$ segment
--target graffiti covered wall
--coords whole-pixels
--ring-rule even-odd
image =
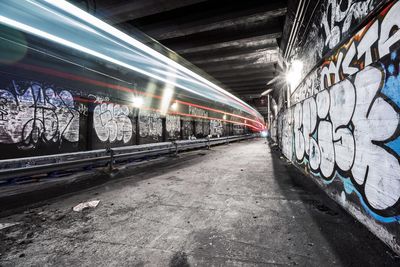
[[[197,117],[194,122],[195,126],[194,127],[195,138],[203,138],[209,135],[209,131],[210,125],[209,120],[203,119],[201,118],[207,118],[209,115],[207,111],[200,108],[189,106],[189,113]]]
[[[223,136],[224,132],[224,130],[223,123],[221,121],[217,120],[211,120],[210,123],[210,135],[213,137],[219,137]]]
[[[181,120],[179,116],[167,115],[166,118],[166,124],[167,138],[172,139],[178,139],[180,138]]]
[[[208,98],[194,97],[179,86],[170,88],[162,81],[108,62],[107,60],[100,60],[91,54],[71,49],[63,43],[45,41],[42,36],[24,33],[1,23],[0,41],[0,126],[0,160],[10,160],[27,157],[35,161],[40,156],[68,153],[68,156],[81,152],[93,150],[169,141],[173,139],[205,138],[210,132],[210,120],[215,120],[215,124],[219,129],[223,121],[231,121],[252,129],[258,129],[259,123],[254,121],[249,113],[217,101],[210,102]],[[243,123],[248,117],[249,123]]]
[[[141,139],[141,143],[147,143],[158,142],[162,141],[163,130],[162,123],[162,119],[160,113],[144,110],[140,110],[139,115],[139,131]]]
[[[102,103],[95,106],[93,113],[93,127],[95,131],[97,138],[102,142],[116,143],[125,144],[131,144],[135,130],[134,123],[131,121],[130,116],[131,111],[127,105],[123,105],[108,103]]]
[[[277,122],[278,139],[284,155],[321,185],[327,193],[395,250],[400,253],[400,108],[400,33],[399,29],[400,1],[393,1],[380,9],[374,10],[374,1],[358,1],[352,10],[354,16],[364,17],[373,14],[371,20],[363,27],[346,40],[340,28],[330,27],[340,20],[349,34],[346,15],[338,8],[334,13],[336,18],[329,21],[324,14],[320,23],[322,30],[330,33],[319,41],[331,49],[329,57],[325,57],[322,64],[307,76],[292,94],[290,108],[280,113]],[[336,0],[328,0],[324,3],[335,11]],[[344,45],[336,47],[342,40]],[[311,64],[315,63],[311,57]]]
[[[26,79],[23,75],[14,77],[6,74],[0,74],[0,148],[4,153],[0,153],[0,159],[5,159],[74,152],[151,143],[167,141],[171,139],[179,139],[204,138],[210,133],[210,121],[208,117],[208,112],[199,108],[190,108],[186,111],[182,107],[182,112],[187,112],[195,117],[163,114],[152,109],[138,108],[131,103],[120,100],[129,98],[125,96],[116,99],[115,92],[111,92],[98,87],[91,88],[85,84],[85,88],[79,83],[64,82],[60,80],[47,78],[46,83],[44,78],[39,76],[36,80]],[[219,120],[213,121],[214,131],[222,130],[223,123]],[[67,83],[72,87],[64,87]]]
[[[376,9],[388,0],[323,0],[325,1],[318,1],[319,5],[313,7],[313,17],[310,23],[305,23],[308,27],[301,29],[297,38],[296,51],[293,56],[301,60],[304,64],[304,75],[313,69],[319,60],[320,60],[343,40],[347,38],[362,21]]]
[[[14,145],[21,150],[34,150],[39,147],[48,146],[59,147],[62,151],[63,143],[67,142],[72,145],[77,143],[79,139],[79,123],[80,113],[77,111],[72,94],[68,90],[61,88],[57,88],[53,85],[30,81],[11,80],[9,84],[0,90],[0,144],[5,145]]]

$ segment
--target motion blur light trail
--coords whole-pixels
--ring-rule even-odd
[[[151,94],[133,89],[119,85],[115,85],[78,76],[72,74],[32,65],[17,63],[16,66],[33,71],[71,80],[75,80],[103,87],[110,88],[127,92],[131,92],[148,97],[159,99],[162,99],[162,97],[157,95]],[[175,103],[184,104],[183,105],[196,107],[207,110],[222,114],[226,114],[232,117],[243,119],[246,123],[241,123],[233,121],[228,121],[224,119],[214,118],[215,119],[227,122],[231,122],[235,124],[244,125],[248,126],[257,131],[265,130],[265,125],[259,121],[246,117],[224,111],[205,106],[192,103],[185,101],[171,99],[170,102]],[[138,108],[144,109],[143,104],[143,98],[136,97],[136,98],[132,100],[133,105]],[[250,121],[257,124],[257,126],[250,125],[246,121]],[[87,102],[87,100],[82,98],[78,98],[80,102]],[[186,114],[185,116],[190,117],[190,114]],[[196,115],[191,117],[197,117]],[[172,112],[167,112],[170,114]]]
[[[0,23],[10,26],[26,33],[34,35],[62,45],[136,72],[148,77],[153,78],[170,86],[212,101],[216,101],[232,108],[241,110],[255,119],[245,118],[256,122],[262,128],[263,118],[256,110],[238,98],[213,83],[144,44],[69,3],[62,0],[55,1],[45,0],[14,1],[11,6],[7,1],[0,1]],[[174,102],[171,96],[170,100]]]

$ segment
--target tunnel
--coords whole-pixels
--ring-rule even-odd
[[[400,266],[400,61],[397,54],[400,50],[400,0],[260,0],[234,1],[222,0],[0,0],[0,266],[368,266]]]

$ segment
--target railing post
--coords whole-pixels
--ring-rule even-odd
[[[177,158],[178,154],[178,145],[175,139],[173,142],[173,144],[175,147],[175,155]]]
[[[172,138],[169,139],[175,148],[174,156],[177,157],[178,155],[178,143],[175,141],[178,139]]]
[[[112,172],[114,168],[113,163],[114,165],[114,150],[109,147],[106,150],[107,155],[109,152],[110,154],[109,168],[109,172]]]

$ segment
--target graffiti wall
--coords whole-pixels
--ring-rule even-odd
[[[245,133],[245,130],[243,126],[242,125],[238,125],[236,124],[234,125],[233,126],[233,135],[240,135]]]
[[[400,253],[400,227],[400,119],[400,33],[399,29],[400,1],[394,1],[379,9],[374,9],[373,1],[361,1],[351,9],[353,19],[357,16],[363,17],[369,15],[371,19],[365,26],[352,34],[342,46],[334,47],[342,40],[344,28],[349,33],[349,20],[343,8],[338,9],[336,1],[331,0],[324,3],[332,9],[335,18],[330,20],[323,16],[322,30],[329,33],[319,41],[331,49],[329,57],[324,58],[323,63],[315,68],[298,87],[291,97],[291,107],[278,115],[277,126],[278,138],[284,155],[321,185],[332,197],[376,234],[396,251]],[[334,26],[339,20],[343,22],[341,28]],[[350,7],[351,1],[346,1]]]
[[[179,116],[169,115],[167,115],[166,118],[166,126],[167,138],[170,139],[180,139],[181,120]]]
[[[51,86],[35,82],[22,82],[13,80],[7,89],[0,89],[0,143],[9,144],[18,144],[19,147],[25,149],[32,149],[40,143],[56,143],[61,144],[63,140],[73,143],[78,141],[79,137],[79,114],[75,109],[74,101],[71,93],[67,90],[60,89],[56,90]]]
[[[224,132],[224,127],[222,121],[218,120],[211,120],[210,123],[210,135],[213,137],[219,137],[223,136]]]
[[[194,135],[194,122],[192,119],[188,118],[182,118],[181,125],[182,123],[182,138],[185,139],[189,139],[193,137]]]
[[[249,114],[215,101],[211,102],[206,98],[194,97],[178,86],[171,88],[172,95],[165,99],[165,83],[142,74],[94,57],[89,53],[74,50],[60,43],[46,41],[40,36],[23,33],[2,24],[0,34],[0,152],[0,160],[5,160],[28,157],[66,153],[75,153],[93,150],[168,141],[170,139],[204,138],[210,131],[210,120],[214,119],[220,122],[229,119],[242,124]],[[236,111],[234,118],[226,116]],[[247,126],[256,128],[250,121]]]
[[[80,120],[80,116],[71,93],[68,89],[58,87],[53,84],[48,84],[35,81],[14,80],[5,78],[0,89],[0,144],[5,152],[10,149],[22,151],[29,154],[38,149],[57,149],[61,151],[68,151],[75,148],[79,140]],[[2,158],[7,157],[6,153],[2,153]]]
[[[102,103],[95,105],[93,112],[93,127],[97,138],[103,143],[119,144],[121,145],[128,144],[132,144],[132,140],[133,142],[136,129],[135,128],[135,123],[131,119],[131,112],[130,108],[126,105],[122,105],[110,103]]]
[[[195,118],[194,123],[194,133],[196,138],[203,138],[209,135],[210,124],[209,120],[202,118],[206,118],[209,117],[209,113],[205,110],[197,107],[189,106],[189,113],[197,117]]]
[[[0,147],[4,153],[0,153],[0,159],[4,159],[83,151],[113,147],[128,146],[166,141],[173,139],[204,138],[210,133],[210,122],[207,118],[208,112],[198,108],[190,110],[190,115],[200,116],[205,118],[193,118],[169,114],[163,115],[158,111],[137,108],[127,102],[116,99],[112,93],[100,89],[87,87],[83,91],[80,84],[70,83],[72,87],[64,87],[65,83],[56,81],[45,82],[42,76],[35,80],[29,80],[0,73]],[[216,120],[213,124],[215,132],[220,130],[222,133],[222,122]],[[122,99],[127,97],[122,95]]]
[[[160,113],[154,112],[155,111],[140,110],[139,115],[139,124],[140,142],[141,144],[157,142],[161,142],[163,133],[162,120]]]
[[[318,62],[326,55],[332,51],[342,40],[347,39],[358,26],[365,19],[375,10],[387,2],[387,0],[326,0],[318,1],[319,5],[310,7],[314,11],[311,12],[312,18],[309,23],[304,23],[297,37],[296,49],[293,50],[294,56],[304,62],[304,75],[313,69]]]

